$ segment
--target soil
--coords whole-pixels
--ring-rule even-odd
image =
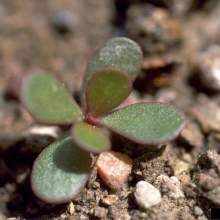
[[[12,220],[25,219],[121,219],[125,220],[134,219],[193,219],[211,219],[211,208],[220,208],[220,68],[220,2],[216,0],[188,0],[184,1],[166,0],[127,0],[83,0],[79,1],[65,0],[36,1],[32,0],[15,1],[11,0],[2,0],[0,4],[0,163],[0,220],[8,218]],[[140,146],[112,134],[113,150],[129,155],[134,162],[132,172],[127,181],[118,192],[112,192],[103,182],[95,170],[87,185],[82,191],[71,203],[59,205],[46,204],[35,197],[30,186],[30,175],[33,162],[39,153],[67,128],[53,127],[53,132],[41,134],[44,125],[38,125],[18,100],[15,93],[18,82],[12,80],[14,75],[19,76],[38,70],[45,70],[59,78],[72,88],[73,94],[77,96],[88,61],[99,47],[108,39],[115,36],[126,36],[138,42],[144,51],[144,58],[140,74],[134,84],[134,90],[132,94],[133,101],[157,101],[175,104],[185,113],[186,121],[186,126],[180,136],[174,141],[162,146]],[[159,189],[162,195],[162,200],[158,205],[145,209],[139,207],[134,198],[135,185],[142,180],[147,181]],[[37,125],[37,132],[32,132]]]

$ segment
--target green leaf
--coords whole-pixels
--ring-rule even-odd
[[[102,114],[111,110],[116,107],[120,104],[127,98],[130,93],[131,89],[131,81],[128,76],[124,72],[119,69],[115,68],[107,68],[109,67],[100,69],[97,73],[92,76],[88,83],[86,92],[87,106],[87,113],[88,113],[94,116],[98,116]]]
[[[24,80],[22,86],[21,97],[23,102],[31,114],[39,121],[44,123],[55,124],[68,124],[79,121],[83,121],[83,117],[79,107],[73,99],[65,87],[61,83],[51,76],[47,74],[43,73],[35,73],[27,76]]]
[[[175,107],[171,105],[160,103],[138,103],[123,108],[109,114],[98,119],[100,124],[105,126],[127,138],[141,144],[158,144],[167,142],[175,138],[180,132],[184,126],[184,117],[180,111]]]
[[[89,153],[75,146],[71,137],[66,137],[61,139],[54,142],[41,153],[36,160],[34,164],[31,176],[31,180],[32,188],[37,197],[48,203],[62,203],[67,202],[74,198],[80,191],[85,185],[89,176],[91,163],[92,162]]]
[[[86,105],[85,100],[85,96],[86,86],[88,82],[92,75],[96,73],[100,68],[107,67],[115,67],[120,69],[127,73],[132,80],[134,79],[139,71],[142,59],[142,53],[141,49],[138,44],[131,40],[127,38],[121,37],[117,37],[109,40],[98,52],[90,62],[88,66],[87,73],[85,76],[83,84],[82,93],[82,102],[85,106]]]
[[[99,153],[110,149],[111,148],[111,144],[108,137],[104,134],[102,130],[98,128],[83,122],[78,122],[80,123],[75,124],[72,130],[72,132],[73,138],[77,145],[83,148],[88,151],[96,153]]]

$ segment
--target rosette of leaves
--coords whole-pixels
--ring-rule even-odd
[[[106,43],[97,53],[91,61],[88,66],[81,92],[82,111],[67,88],[52,76],[42,72],[31,74],[26,77],[23,81],[21,92],[21,100],[32,115],[41,123],[63,125],[68,124],[72,125],[70,137],[65,137],[53,143],[49,146],[39,155],[34,164],[31,178],[31,182],[33,190],[38,197],[46,202],[57,203],[67,202],[73,198],[85,185],[90,172],[91,160],[89,152],[99,153],[111,149],[111,144],[109,139],[102,129],[102,127],[106,127],[119,134],[140,144],[159,144],[167,142],[175,138],[180,132],[184,125],[184,118],[181,112],[175,107],[171,105],[160,103],[148,103],[146,102],[130,105],[120,109],[113,110],[127,98],[131,91],[133,81],[139,71],[142,58],[142,53],[140,48],[136,43],[129,39],[125,38],[113,38]]]

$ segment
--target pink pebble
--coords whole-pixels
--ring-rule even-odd
[[[123,184],[127,179],[128,176],[131,172],[133,162],[131,158],[128,156],[124,154],[112,151],[105,151],[100,154],[97,160],[95,165],[97,166],[99,175],[100,175],[103,180],[108,187],[114,190],[118,190]]]

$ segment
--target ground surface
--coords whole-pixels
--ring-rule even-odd
[[[0,4],[0,162],[0,219],[10,218],[17,219],[167,219],[210,219],[210,209],[214,207],[220,207],[220,73],[220,4],[218,0],[206,0],[202,1],[194,0],[179,1],[171,0],[131,1],[115,0],[83,0],[79,1],[65,0],[54,0],[42,1],[26,0],[22,1],[4,0]],[[89,59],[92,55],[106,40],[113,36],[124,36],[132,38],[140,44],[144,52],[144,59],[141,72],[135,83],[133,97],[137,101],[158,101],[172,103],[182,109],[186,116],[186,126],[179,138],[163,147],[159,150],[155,147],[143,147],[123,140],[118,137],[113,137],[113,150],[127,154],[133,159],[134,163],[132,172],[126,184],[116,193],[111,192],[104,184],[99,176],[90,181],[86,188],[70,204],[56,205],[47,204],[37,199],[32,192],[29,179],[32,165],[34,160],[42,149],[54,140],[54,136],[30,134],[30,129],[37,124],[17,100],[9,83],[12,75],[27,74],[32,71],[42,69],[50,72],[68,84],[74,91],[78,91]],[[160,190],[162,197],[161,203],[148,209],[140,208],[135,201],[133,194],[136,183],[141,180],[146,180]],[[110,199],[110,203],[106,202],[106,198]]]

